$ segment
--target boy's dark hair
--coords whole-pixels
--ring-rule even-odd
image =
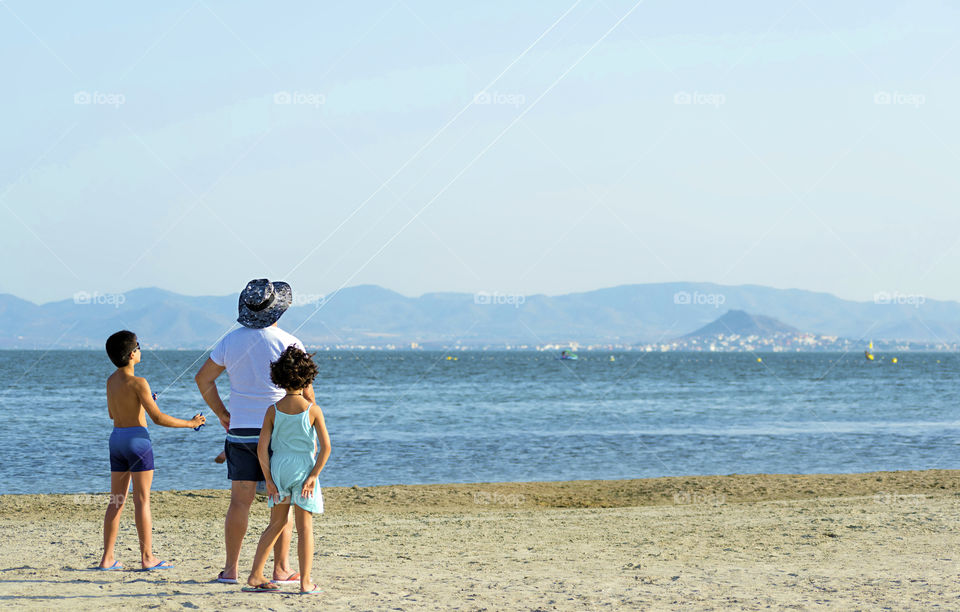
[[[112,363],[118,368],[126,366],[132,357],[132,353],[136,350],[138,343],[136,334],[127,330],[122,330],[111,335],[106,342],[106,351]]]
[[[302,389],[311,384],[318,374],[318,369],[312,358],[313,354],[308,354],[295,346],[291,345],[281,354],[279,358],[270,364],[270,373],[271,381],[277,386],[284,389]]]

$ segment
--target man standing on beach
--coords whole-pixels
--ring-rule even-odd
[[[292,291],[288,283],[259,279],[250,281],[240,295],[238,322],[244,326],[227,334],[212,350],[209,358],[197,373],[195,380],[205,402],[218,417],[226,431],[225,452],[231,486],[231,498],[225,521],[226,564],[217,578],[218,582],[236,584],[240,551],[247,528],[250,508],[255,498],[257,483],[264,479],[257,454],[257,445],[264,416],[268,408],[283,397],[285,392],[274,385],[270,377],[270,365],[291,345],[306,350],[297,338],[277,327],[277,321],[292,302]],[[289,551],[292,529],[292,518],[284,528],[274,548],[274,581],[278,583],[298,582],[300,576],[289,567]],[[228,374],[230,385],[229,410],[223,405],[215,381],[225,370]],[[314,391],[311,384],[303,391],[304,398],[311,403],[315,402]]]

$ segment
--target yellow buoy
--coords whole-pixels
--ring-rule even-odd
[[[757,357],[756,361],[759,363],[762,362],[762,358],[758,357]]]
[[[892,363],[896,364],[898,361],[899,360],[895,357],[894,357],[891,359]]]
[[[615,361],[615,357],[614,356],[610,356],[609,361],[613,362]]]

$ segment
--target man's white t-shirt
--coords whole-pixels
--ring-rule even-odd
[[[305,351],[302,344],[294,335],[272,326],[262,329],[240,328],[231,332],[221,339],[211,351],[210,358],[216,364],[226,368],[230,384],[230,395],[228,409],[230,413],[230,428],[261,428],[267,408],[285,396],[285,391],[275,386],[270,379],[270,364],[277,359],[286,348],[293,345]]]

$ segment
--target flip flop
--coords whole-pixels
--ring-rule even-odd
[[[312,589],[308,591],[300,591],[299,595],[303,595],[318,594],[322,592],[319,586],[315,584],[313,589]]]
[[[300,582],[300,575],[297,571],[289,576],[285,579],[272,579],[270,582],[274,584],[292,584]]]
[[[280,591],[282,590],[268,582],[255,586],[246,586],[242,588],[242,592],[253,593],[282,592]]]
[[[165,562],[167,561],[160,561],[159,563],[151,567],[146,568],[142,568],[136,571],[144,572],[156,570],[160,570],[173,569],[175,566],[170,565]]]
[[[218,583],[231,584],[238,584],[238,580],[235,578],[223,578],[223,571],[220,571],[215,581]]]
[[[114,564],[108,567],[102,567],[98,566],[92,569],[99,571],[115,571],[122,570],[123,566],[119,562],[115,560]]]

